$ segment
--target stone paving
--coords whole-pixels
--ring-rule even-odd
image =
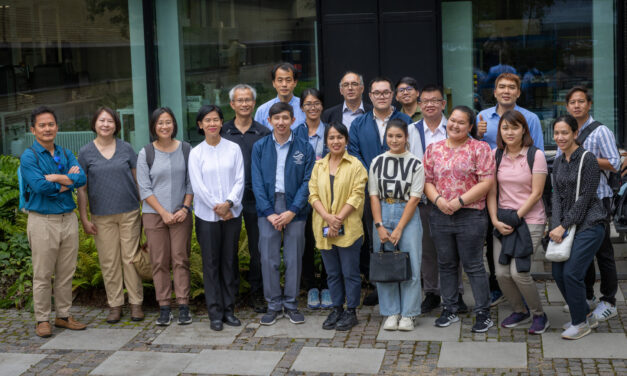
[[[396,375],[500,374],[505,375],[627,375],[627,307],[623,296],[627,293],[627,281],[620,283],[619,316],[599,325],[592,334],[578,341],[565,341],[559,338],[560,326],[569,318],[561,309],[563,302],[553,282],[537,284],[553,327],[541,336],[529,335],[525,328],[504,329],[496,326],[481,334],[471,333],[472,314],[462,315],[460,322],[443,329],[433,327],[433,322],[439,311],[420,317],[416,329],[410,333],[381,331],[382,320],[377,307],[364,307],[359,310],[359,325],[348,332],[323,331],[320,326],[328,311],[304,310],[308,322],[296,327],[283,318],[273,326],[263,327],[258,324],[260,315],[246,309],[236,312],[243,322],[243,327],[233,328],[226,326],[224,332],[211,332],[205,312],[195,312],[193,325],[187,326],[172,325],[166,328],[154,326],[157,311],[149,311],[144,322],[131,322],[127,314],[120,323],[112,325],[105,323],[106,310],[87,307],[74,307],[72,313],[79,320],[89,324],[87,331],[75,332],[54,328],[54,336],[44,340],[35,336],[32,312],[0,309],[0,375],[178,375],[207,374],[264,375],[346,375],[363,374]],[[491,310],[494,322],[501,322],[511,311],[506,302]],[[464,300],[472,303],[469,287]]]

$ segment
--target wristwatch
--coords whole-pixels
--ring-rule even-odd
[[[232,208],[234,204],[232,201],[227,199],[226,202],[227,203],[228,203],[230,208]]]
[[[183,205],[183,208],[187,210],[188,213],[191,213],[191,207],[186,205]]]
[[[375,227],[378,228],[384,225],[383,224],[382,222],[377,222],[376,224],[375,222]]]

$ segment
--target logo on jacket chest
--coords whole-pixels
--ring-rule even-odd
[[[293,156],[294,164],[298,165],[302,165],[304,162],[304,154],[300,151],[296,151]]]

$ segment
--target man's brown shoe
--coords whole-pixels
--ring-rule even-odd
[[[52,334],[52,329],[50,323],[47,321],[43,321],[45,322],[40,322],[36,324],[36,335],[43,338],[47,338],[51,336]]]
[[[140,321],[144,320],[144,315],[141,304],[130,304],[131,314],[131,320],[134,321]]]
[[[107,315],[106,322],[112,324],[119,322],[121,318],[122,312],[122,306],[117,306],[119,307],[110,307],[108,317]]]
[[[59,318],[55,318],[55,320],[54,324],[56,327],[69,329],[72,330],[82,330],[86,329],[86,325],[74,320],[72,316],[70,316],[66,319]]]

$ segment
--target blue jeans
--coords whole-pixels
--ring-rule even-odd
[[[552,262],[552,273],[557,285],[569,306],[572,324],[577,325],[583,323],[586,319],[589,309],[586,299],[586,288],[584,280],[586,273],[596,254],[603,240],[605,229],[604,224],[598,224],[592,227],[576,233],[571,250],[571,254],[569,259],[563,262]]]
[[[422,227],[418,207],[415,213],[404,229],[398,244],[400,250],[409,254],[412,276],[410,280],[397,283],[377,283],[380,313],[384,316],[400,314],[406,317],[420,316],[421,308],[422,294],[420,276],[422,253]],[[399,203],[389,204],[381,201],[382,220],[383,226],[391,233],[401,219],[406,203]],[[373,227],[373,251],[379,251],[381,242],[377,230]],[[393,250],[393,245],[389,242],[385,245],[388,250]]]
[[[483,261],[483,249],[488,221],[487,215],[484,210],[466,209],[461,209],[451,215],[444,214],[437,208],[433,206],[430,217],[430,230],[438,255],[438,264],[440,276],[441,295],[443,299],[444,309],[454,313],[458,312],[458,270],[460,261],[468,277],[476,303],[474,309],[475,313],[489,312],[490,296],[489,283]]]
[[[361,247],[363,242],[363,237],[361,237],[348,247],[341,247],[333,246],[328,250],[321,250],[321,254],[327,275],[327,282],[331,297],[332,303],[334,307],[342,307],[346,299],[347,309],[354,309],[359,306],[361,289],[360,260]]]

